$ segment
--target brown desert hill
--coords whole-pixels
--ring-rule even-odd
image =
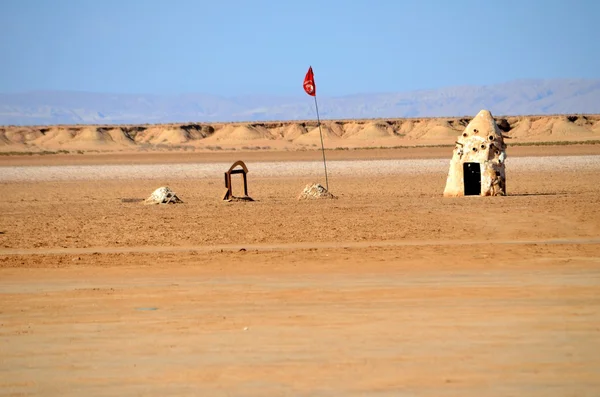
[[[168,125],[154,125],[146,127],[140,130],[133,136],[133,140],[138,143],[143,143],[155,145],[163,144],[167,144],[177,145],[206,138],[210,136],[214,133],[214,127],[208,125],[192,124],[186,124],[182,125],[176,124]],[[132,132],[129,132],[128,136],[132,136]]]
[[[196,149],[209,148],[217,144],[227,148],[242,147],[251,143],[277,149],[292,149],[306,146],[320,145],[320,135],[316,120],[278,121],[259,123],[201,123],[150,125],[67,125],[45,126],[0,126],[0,150],[4,152],[37,152],[47,150],[96,150],[105,151],[142,149],[146,150],[177,148],[183,145]],[[472,119],[471,117],[452,117],[448,118],[430,118],[359,120],[326,120],[322,122],[323,139],[326,146],[334,147],[412,146],[422,144],[453,144],[456,137]],[[495,116],[498,126],[512,142],[573,141],[600,140],[600,115],[563,115],[533,116]]]
[[[296,138],[293,142],[297,144],[305,145],[309,145],[320,144],[322,135],[323,140],[334,141],[338,141],[344,133],[341,123],[337,122],[323,122],[320,129],[317,125],[311,129],[306,133]]]
[[[528,137],[532,135],[532,122],[531,118],[515,118],[509,121],[510,130],[506,131],[509,136],[513,139],[518,138],[524,138]]]
[[[195,141],[209,137],[215,132],[215,128],[209,125],[193,124],[172,124],[162,125],[158,124],[145,127],[139,130],[134,135],[130,130],[128,133],[136,143],[144,143],[154,145],[177,145]]]
[[[138,134],[135,141],[138,143],[155,144],[153,145],[162,144],[180,144],[188,142],[190,138],[186,131],[176,126],[170,125],[168,126],[151,126]]]
[[[590,133],[588,131],[584,126],[575,123],[568,120],[566,116],[563,116],[552,119],[545,123],[544,132],[548,133],[551,137],[584,136]],[[543,132],[542,135],[546,135]],[[541,124],[544,125],[543,121]]]
[[[340,137],[344,136],[344,124],[348,121],[338,121],[332,120],[330,121],[325,121],[323,122],[335,136]]]
[[[130,138],[123,134],[122,130],[90,127],[86,127],[77,133],[69,144],[69,146],[78,146],[82,148],[92,147],[100,145],[101,146],[134,146],[135,142]]]
[[[433,119],[428,120],[420,120],[413,122],[411,126],[405,128],[405,134],[407,138],[412,139],[434,140],[454,138],[466,125],[468,123],[463,123],[459,120]]]
[[[353,136],[357,134],[363,128],[365,123],[360,121],[349,121],[344,124],[343,129],[344,127],[344,132],[343,136],[347,139],[349,139]]]
[[[21,145],[17,142],[14,142],[9,139],[6,135],[6,129],[4,128],[0,128],[0,148],[11,147],[9,146],[17,145]]]
[[[388,122],[382,121],[371,121],[373,122],[368,122],[362,125],[350,125],[351,128],[346,129],[346,133],[343,137],[347,139],[360,139],[369,140],[389,138],[394,137],[394,130]]]
[[[43,134],[38,130],[34,130],[26,128],[21,128],[11,129],[5,130],[5,128],[0,128],[0,144],[25,144],[31,141],[36,139]]]
[[[0,131],[0,146],[5,146],[9,145],[14,142],[12,142],[7,138],[4,131]]]
[[[301,124],[293,123],[281,128],[282,129],[282,137],[287,140],[292,141],[302,135],[307,133],[307,130],[305,126]]]
[[[132,137],[122,128],[116,127],[115,128],[111,127],[98,127],[98,132],[107,134],[110,138],[115,144],[119,144],[125,146],[135,146],[136,144]]]
[[[35,139],[30,142],[42,148],[56,149],[60,149],[62,145],[70,143],[73,139],[75,135],[76,131],[78,131],[80,127],[65,127],[60,126],[56,127],[52,127],[45,129],[46,131]]]
[[[552,116],[510,117],[507,121],[511,128],[506,131],[511,138],[526,140],[548,139],[553,141],[566,139],[576,140],[584,138],[591,139],[597,138],[600,132],[597,127],[600,122],[600,118],[585,116],[571,116],[561,115],[559,116]]]
[[[204,140],[208,142],[219,142],[227,144],[235,144],[241,142],[255,141],[270,140],[275,138],[266,127],[259,124],[226,124],[215,130],[214,134]]]
[[[73,150],[96,150],[115,149],[123,147],[135,147],[135,142],[129,137],[119,128],[88,126],[79,126],[77,127],[68,127],[48,128],[43,134],[37,135],[31,142],[41,148],[48,149]]]

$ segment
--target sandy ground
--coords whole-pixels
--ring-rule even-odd
[[[277,151],[243,151],[245,150],[191,152],[178,150],[158,152],[89,153],[81,154],[27,155],[20,155],[0,156],[0,166],[23,165],[91,165],[122,164],[172,164],[201,163],[232,163],[238,160],[249,162],[322,161],[322,150],[311,150]],[[336,161],[349,160],[445,159],[451,158],[453,147],[411,147],[413,148],[336,150],[326,149],[326,160]],[[513,146],[509,144],[508,151],[510,157],[578,156],[585,155],[600,155],[600,144],[585,144],[554,146]]]
[[[256,202],[223,203],[223,162],[126,161],[121,158],[96,166],[91,163],[66,164],[59,157],[51,167],[23,160],[0,165],[0,342],[0,395],[69,395],[354,396],[507,396],[596,396],[600,394],[600,190],[600,156],[587,152],[550,156],[542,150],[536,155],[510,156],[507,165],[508,197],[443,199],[448,160],[430,156],[332,159],[330,185],[338,200],[300,201],[295,199],[307,182],[322,181],[318,160],[250,159],[249,190]],[[166,183],[185,201],[178,206],[149,206],[123,199],[143,198]]]

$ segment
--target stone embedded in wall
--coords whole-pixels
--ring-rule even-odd
[[[503,135],[489,110],[481,110],[466,127],[462,134],[458,137],[451,161],[444,192],[445,197],[454,197],[468,195],[474,195],[491,196],[506,195],[506,179],[505,170],[506,148]]]

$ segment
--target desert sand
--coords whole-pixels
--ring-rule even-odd
[[[320,147],[320,133],[316,120],[297,121],[239,123],[195,123],[156,125],[81,125],[49,126],[0,126],[0,152],[39,152],[43,151],[84,152],[116,152],[177,150],[194,151],[241,150],[299,150]],[[363,120],[323,120],[321,130],[326,147],[330,149],[376,147],[388,147],[430,145],[451,145],[470,121],[471,117]],[[567,142],[596,141],[600,139],[600,115],[555,115],[551,116],[500,116],[495,118],[503,133],[514,143],[530,143],[546,141]]]
[[[330,190],[338,199],[298,200],[298,195],[307,183],[324,182],[320,151],[237,151],[141,153],[98,153],[0,157],[0,394],[60,396],[183,395],[230,396],[507,396],[596,396],[600,388],[600,145],[510,147],[506,164],[507,197],[442,197],[452,147],[327,151]],[[244,160],[249,168],[248,187],[254,202],[223,202],[223,173],[235,160]],[[140,202],[161,185],[171,187],[184,202],[180,204],[148,206]],[[234,193],[241,191],[240,179],[234,179]]]

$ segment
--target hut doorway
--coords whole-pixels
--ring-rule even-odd
[[[481,195],[481,168],[479,163],[471,162],[465,162],[463,165],[463,171],[464,193],[465,196],[470,195]]]

